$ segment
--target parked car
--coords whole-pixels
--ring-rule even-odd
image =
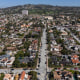
[[[40,65],[37,66],[40,67]]]
[[[39,75],[40,75],[40,73],[36,73]]]
[[[10,70],[15,70],[13,68]]]
[[[38,70],[38,68],[35,69]]]
[[[27,70],[25,67],[23,70]]]

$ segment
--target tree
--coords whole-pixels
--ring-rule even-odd
[[[30,54],[31,53],[26,52],[24,55],[24,56],[28,56],[29,58]]]
[[[4,51],[0,53],[0,55],[4,55],[6,53]]]
[[[10,29],[10,26],[12,26],[12,23],[10,22],[6,24],[7,29]]]
[[[3,80],[4,76],[3,72],[2,74],[1,72],[0,80]]]
[[[66,49],[67,48],[63,48],[61,51],[61,54],[66,55],[71,54],[71,51]]]
[[[27,65],[28,67],[32,67],[32,62],[28,62]]]
[[[49,52],[48,55],[49,56],[51,57],[53,55],[52,52]]]
[[[18,51],[16,55],[15,53],[15,57],[17,58],[22,57],[24,57],[24,52],[22,51]]]
[[[30,71],[28,74],[32,76],[30,80],[37,80],[37,72],[33,71]]]
[[[21,65],[20,63],[21,67],[26,67],[28,65],[25,63],[21,63]]]
[[[64,42],[65,41],[59,38],[55,40],[57,41],[56,42],[59,44]]]
[[[77,71],[75,71],[74,74],[74,78],[77,80],[79,79],[77,77],[79,72]]]
[[[74,25],[75,25],[75,21],[72,21],[71,24]]]
[[[21,67],[19,60],[15,59],[14,64],[13,62],[13,67],[19,68],[20,67]]]
[[[54,75],[53,77],[53,71],[51,71],[49,75],[49,79],[52,80],[53,80]]]
[[[23,37],[25,35],[20,33],[19,33],[17,34],[19,37]]]
[[[50,57],[48,60],[48,66],[50,67],[54,66],[52,64],[52,59]]]

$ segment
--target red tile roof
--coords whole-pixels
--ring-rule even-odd
[[[80,56],[76,55],[73,55],[72,58],[78,58]]]
[[[24,80],[25,75],[25,71],[24,71],[21,73],[20,80]]]
[[[79,63],[79,62],[78,58],[77,60],[72,59],[72,62],[75,63]]]
[[[72,58],[72,62],[75,63],[79,63],[79,58],[78,60],[79,56],[75,55],[73,55]]]

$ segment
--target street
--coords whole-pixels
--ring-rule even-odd
[[[46,55],[45,57],[46,53],[46,29],[44,29],[42,39],[41,37],[42,47],[40,52],[41,54],[41,59],[40,66],[38,72],[40,73],[39,80],[46,80],[46,75],[47,67],[45,63],[46,61]]]

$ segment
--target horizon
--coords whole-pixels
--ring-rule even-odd
[[[16,5],[4,7],[3,8],[15,7],[18,6],[29,5],[47,5],[52,6],[63,7],[80,7],[80,6],[65,6],[67,5],[63,6],[61,5],[57,5],[45,4],[24,4],[20,5]]]
[[[40,1],[34,0],[35,1],[31,0],[32,1],[26,0],[22,0],[24,1],[16,0],[18,1],[14,0],[6,0],[8,1],[4,0],[2,1],[0,1],[1,5],[0,3],[0,8],[4,8],[16,6],[23,5],[31,4],[34,5],[40,5],[38,4],[47,5],[57,6],[61,6],[74,7],[80,7],[80,1],[78,0],[73,0],[75,1],[71,0],[66,0],[68,1],[62,0],[53,0],[55,1],[51,0],[52,1],[46,0],[47,1],[43,0],[38,0]]]

